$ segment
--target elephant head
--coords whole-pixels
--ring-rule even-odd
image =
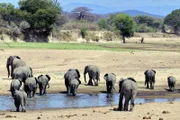
[[[10,71],[9,66],[11,66],[11,68],[12,68],[13,63],[14,59],[22,59],[18,56],[9,56],[7,60],[6,66],[8,73],[8,79],[10,75]],[[11,70],[12,70],[12,69],[11,69]]]
[[[85,65],[84,72],[84,80],[86,84],[86,75],[88,72],[89,78],[88,86],[89,85],[93,85],[93,84],[92,80],[94,80],[95,85],[98,86],[98,81],[100,81],[100,70],[97,66],[91,65],[87,65],[86,67]]]
[[[86,78],[86,74],[88,73],[90,65],[89,67],[89,65],[85,67],[84,70],[84,79],[85,83],[87,83]]]

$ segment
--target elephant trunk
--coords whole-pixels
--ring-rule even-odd
[[[87,83],[86,78],[86,73],[84,73],[84,79],[85,83]]]
[[[6,65],[6,66],[8,73],[8,79],[10,75],[10,71],[8,61]]]

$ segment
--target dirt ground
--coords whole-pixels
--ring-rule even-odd
[[[36,49],[1,49],[0,52],[0,71],[1,75],[0,80],[0,95],[10,95],[9,89],[10,85],[11,79],[7,77],[6,62],[7,58],[11,55],[17,55],[21,57],[26,63],[26,65],[32,67],[35,78],[42,74],[48,74],[51,76],[50,87],[47,91],[47,93],[64,93],[66,89],[65,88],[63,76],[66,71],[71,68],[75,68],[79,70],[81,74],[81,78],[82,84],[79,86],[78,93],[98,93],[106,91],[105,82],[103,78],[105,73],[111,72],[115,73],[117,78],[116,85],[116,89],[118,92],[118,82],[120,78],[134,77],[137,82],[138,86],[138,97],[145,97],[149,98],[156,97],[161,97],[180,98],[180,73],[179,75],[180,67],[180,53],[173,51],[134,51],[119,52],[111,51],[68,50],[58,50]],[[33,119],[84,119],[96,119],[112,119],[109,117],[113,116],[112,120],[113,119],[125,119],[129,120],[136,119],[143,119],[143,117],[150,117],[154,120],[160,120],[159,118],[163,118],[162,120],[175,120],[180,117],[180,116],[175,113],[179,113],[180,102],[175,102],[171,103],[150,103],[146,104],[136,105],[134,112],[131,113],[127,112],[115,112],[111,109],[116,106],[106,107],[88,108],[74,109],[32,110],[25,113],[20,113],[5,111],[0,112],[0,119],[13,119],[23,120],[27,117]],[[101,71],[99,86],[86,86],[84,81],[83,74],[83,70],[86,65],[96,65],[100,67]],[[144,71],[147,69],[152,69],[156,70],[156,81],[154,90],[149,90],[145,88],[144,83]],[[167,79],[169,75],[176,77],[177,81],[176,88],[175,92],[168,92]],[[164,114],[163,111],[168,112]]]

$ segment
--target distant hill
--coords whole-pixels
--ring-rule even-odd
[[[64,11],[70,12],[74,9],[78,7],[87,7],[93,10],[90,12],[97,14],[106,15],[113,14],[121,12],[125,13],[131,16],[144,15],[145,15],[157,18],[164,18],[164,16],[160,15],[156,15],[151,13],[145,12],[139,10],[133,9],[135,10],[126,10],[125,6],[124,8],[122,7],[106,7],[94,4],[90,4],[76,3],[70,3],[72,4],[67,4],[63,6],[62,7]]]
[[[150,16],[156,18],[164,18],[164,16],[152,14],[146,12],[135,10],[126,10],[121,12],[127,14],[130,16],[135,17],[133,16],[143,15]]]

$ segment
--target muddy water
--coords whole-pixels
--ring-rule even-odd
[[[65,94],[49,94],[42,96],[37,95],[33,98],[27,100],[27,105],[26,109],[38,109],[57,108],[75,108],[88,107],[103,106],[118,105],[119,98],[119,94],[115,94],[108,96],[106,95],[108,94],[104,94],[100,93],[102,94],[78,94],[78,95],[74,97],[72,96],[68,96]],[[0,110],[15,110],[15,107],[13,102],[13,98],[10,96],[0,96]],[[136,98],[135,101],[136,104],[140,103],[157,102],[165,102],[176,101],[180,101],[180,98],[174,98],[176,99],[168,98],[156,98],[154,99]]]

